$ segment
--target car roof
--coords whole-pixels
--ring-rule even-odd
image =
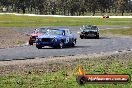
[[[35,30],[45,29],[49,29],[46,27],[41,27],[34,29]]]
[[[68,30],[70,29],[58,28],[48,28],[51,30],[62,30],[63,31]]]
[[[83,27],[98,27],[95,25],[83,25]]]
[[[79,29],[82,30],[87,30],[91,29],[98,30],[98,27],[95,25],[84,25]]]

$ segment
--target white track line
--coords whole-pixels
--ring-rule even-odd
[[[0,15],[9,14],[19,16],[33,16],[46,17],[62,17],[75,18],[102,18],[102,16],[72,16],[58,15],[44,15],[30,14],[25,14],[11,13],[0,13]],[[109,16],[109,18],[132,18],[132,16]]]
[[[125,28],[131,28],[129,27],[122,27]]]

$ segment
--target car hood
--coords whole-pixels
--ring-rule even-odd
[[[41,35],[43,36],[39,36],[38,38],[60,38],[64,35]]]
[[[32,33],[31,36],[40,36],[44,34],[41,33]]]

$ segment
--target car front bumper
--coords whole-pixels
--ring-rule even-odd
[[[96,37],[98,35],[94,34],[82,34],[79,36],[90,37]]]
[[[36,42],[36,46],[42,47],[47,46],[54,47],[59,45],[59,43],[55,42]]]

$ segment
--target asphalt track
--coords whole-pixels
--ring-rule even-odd
[[[132,48],[132,37],[114,36],[107,36],[99,35],[101,36],[100,39],[80,39],[78,34],[76,33],[79,31],[79,27],[60,27],[63,28],[68,28],[78,37],[76,46],[74,47],[69,47],[61,49],[54,49],[49,47],[45,47],[42,49],[37,49],[34,44],[34,46],[30,46],[26,45],[19,46],[12,48],[0,49],[0,60],[3,61],[10,60],[33,59],[38,58],[51,57],[66,56],[70,56],[80,54],[98,53],[103,52],[121,51],[124,50],[131,50]],[[8,28],[14,30],[28,34],[30,34],[34,28]],[[105,29],[109,30],[115,28],[132,28],[132,26],[99,26],[100,30]]]

